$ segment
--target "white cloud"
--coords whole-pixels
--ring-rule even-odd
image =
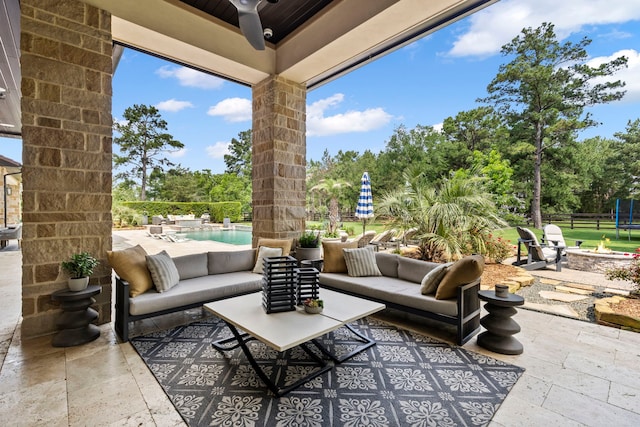
[[[360,111],[349,111],[329,116],[325,116],[326,110],[338,106],[344,99],[344,95],[339,93],[315,102],[307,107],[307,136],[323,136],[355,132],[365,132],[382,127],[389,123],[393,117],[381,108],[373,108]]]
[[[157,109],[161,111],[177,112],[182,110],[186,108],[192,108],[193,104],[188,101],[179,101],[175,99],[170,99],[168,100],[159,102],[156,106]]]
[[[188,150],[186,149],[188,148],[181,148],[183,149],[174,150],[170,150],[166,151],[167,155],[174,158],[181,158],[185,156]]]
[[[443,122],[438,123],[433,125],[432,126],[435,132],[441,133],[443,129]]]
[[[453,47],[448,54],[452,56],[488,56],[498,53],[502,46],[520,34],[521,30],[526,27],[537,28],[542,22],[552,22],[555,26],[556,35],[561,40],[578,31],[587,25],[597,25],[619,23],[640,19],[640,0],[503,0],[471,16],[469,29],[463,34],[459,36]]]
[[[217,159],[223,158],[225,154],[230,154],[229,148],[230,142],[217,142],[213,145],[207,146],[206,149],[207,155],[212,158]]]
[[[194,87],[202,89],[218,89],[222,87],[224,83],[223,79],[186,67],[174,67],[166,65],[156,70],[156,74],[163,78],[176,78],[181,86]]]
[[[595,57],[586,63],[592,67],[596,67],[604,63],[609,62],[621,56],[627,57],[627,68],[623,69],[606,79],[608,81],[615,81],[620,80],[625,82],[626,86],[622,89],[627,91],[621,102],[635,102],[640,101],[640,52],[632,49],[627,49],[616,52],[609,56],[605,57]],[[596,79],[592,82],[597,83],[604,80]]]
[[[213,116],[222,116],[226,122],[239,122],[252,120],[252,109],[251,100],[243,98],[239,98],[235,97],[226,99],[209,108],[207,114]]]

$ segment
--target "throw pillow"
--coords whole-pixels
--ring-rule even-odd
[[[119,277],[130,284],[130,297],[135,297],[153,288],[153,282],[150,273],[147,267],[146,258],[147,253],[140,245],[118,251],[107,251],[109,263]]]
[[[438,299],[448,299],[457,297],[457,290],[458,286],[469,283],[477,279],[481,276],[484,269],[484,258],[480,255],[473,255],[461,259],[452,264],[448,269],[437,288],[435,298]]]
[[[367,247],[352,249],[343,249],[343,253],[349,276],[355,277],[376,276],[380,276],[382,275],[377,265],[375,255],[373,248]]]
[[[278,239],[264,238],[260,237],[257,244],[257,248],[264,246],[272,248],[282,248],[282,256],[287,256],[290,254],[292,245],[293,243],[293,239]]]
[[[421,293],[424,295],[429,294],[433,294],[437,289],[439,283],[446,273],[448,269],[453,263],[446,263],[437,266],[434,268],[424,276],[421,282]]]
[[[357,242],[326,241],[322,242],[324,258],[323,267],[323,272],[328,273],[347,273],[348,271],[344,256],[343,249],[357,249]]]
[[[179,282],[180,276],[176,266],[174,262],[167,252],[163,250],[159,253],[155,255],[147,255],[146,258],[148,268],[157,291],[161,293],[168,290]]]
[[[275,257],[282,256],[282,248],[278,247],[279,248],[273,248],[265,246],[261,246],[258,251],[256,263],[253,269],[253,273],[263,274],[263,258],[268,257]]]

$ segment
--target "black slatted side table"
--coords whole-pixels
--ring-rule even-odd
[[[52,344],[55,347],[66,347],[75,346],[87,343],[98,338],[100,334],[99,328],[91,323],[98,318],[98,312],[89,306],[97,302],[93,297],[101,292],[101,287],[96,285],[92,285],[81,291],[73,291],[65,289],[54,292],[51,297],[53,301],[60,302],[63,312],[57,322],[57,326],[60,331],[53,337]]]

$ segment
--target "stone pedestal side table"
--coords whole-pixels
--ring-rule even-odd
[[[93,297],[101,292],[101,286],[92,285],[81,291],[73,291],[65,289],[54,292],[51,297],[53,301],[59,301],[63,312],[57,322],[57,326],[60,331],[53,337],[52,344],[55,347],[66,347],[75,346],[87,343],[98,338],[100,334],[99,328],[91,323],[98,318],[98,312],[89,306],[97,302]]]
[[[511,355],[523,354],[523,346],[513,335],[521,331],[520,327],[511,317],[517,313],[515,306],[524,305],[524,298],[518,295],[509,293],[504,297],[497,297],[494,291],[487,290],[483,291],[479,291],[479,299],[486,301],[485,308],[489,313],[481,319],[480,324],[487,330],[479,335],[477,339],[478,345],[484,348],[497,353]]]

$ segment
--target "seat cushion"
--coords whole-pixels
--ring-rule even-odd
[[[431,262],[415,259],[399,256],[398,259],[398,278],[409,281],[414,283],[421,284],[422,280],[426,274],[439,265],[438,263]]]
[[[458,286],[470,283],[478,279],[482,275],[484,268],[484,258],[480,255],[473,255],[462,258],[449,267],[446,273],[440,282],[436,291],[435,299],[448,299],[457,297],[457,290]]]
[[[130,314],[139,315],[151,313],[197,303],[202,303],[260,290],[262,285],[262,276],[248,271],[204,276],[181,281],[166,292],[160,293],[152,289],[130,300]]]
[[[359,277],[370,276],[380,276],[382,275],[377,265],[374,249],[370,247],[365,247],[353,249],[347,248],[343,249],[343,253],[349,276]]]
[[[397,255],[383,252],[375,252],[376,259],[376,263],[383,276],[389,277],[398,278],[398,259],[401,258]]]
[[[107,251],[107,254],[109,263],[119,277],[130,284],[130,296],[135,297],[153,288],[153,281],[147,266],[146,257],[147,253],[142,246],[138,245],[137,246],[117,251]]]
[[[343,249],[353,249],[357,248],[357,242],[324,241],[322,243],[324,257],[323,268],[323,272],[332,273],[347,273],[348,271],[344,256]]]
[[[257,251],[254,249],[247,249],[249,250],[233,251],[212,251],[208,252],[208,274],[211,275],[242,271],[251,271],[255,264],[255,258]]]
[[[207,253],[198,253],[175,257],[173,260],[179,273],[180,280],[184,280],[196,277],[207,276],[208,274],[208,258]]]
[[[180,279],[179,273],[172,259],[167,252],[163,250],[159,253],[155,255],[147,255],[146,258],[148,268],[157,291],[161,293],[176,285]]]
[[[319,296],[322,296],[322,286],[328,287],[381,301],[409,307],[420,310],[451,316],[457,316],[457,304],[456,299],[438,300],[432,295],[422,295],[418,284],[395,278],[391,278],[384,276],[362,277],[351,277],[345,274],[321,273],[319,279],[321,287]]]

